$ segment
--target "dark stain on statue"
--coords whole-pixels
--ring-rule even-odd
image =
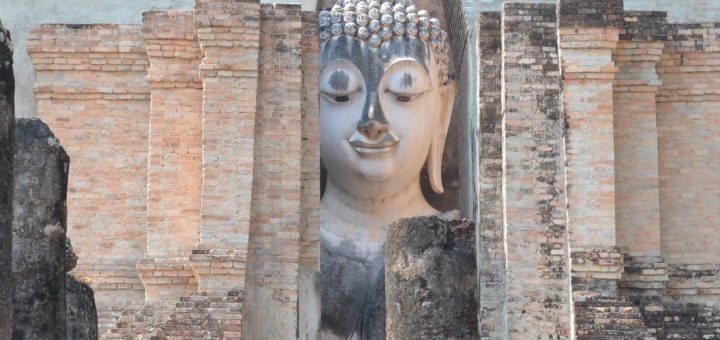
[[[334,90],[339,91],[347,91],[349,86],[349,76],[346,71],[336,70],[331,75],[329,84]]]
[[[414,82],[414,80],[411,74],[409,73],[404,73],[404,74],[401,80],[401,84],[403,88],[411,88]]]

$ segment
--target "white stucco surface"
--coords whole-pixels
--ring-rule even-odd
[[[0,20],[11,32],[15,49],[16,113],[17,117],[36,117],[36,105],[32,92],[34,73],[31,62],[26,52],[28,27],[45,23],[89,24],[93,23],[138,24],[141,20],[143,11],[172,9],[185,10],[192,9],[194,0],[0,0]],[[625,0],[625,8],[629,10],[659,10],[668,12],[668,21],[672,23],[720,21],[720,0]],[[466,8],[476,11],[497,11],[506,0],[466,0]],[[316,0],[262,0],[261,3],[301,3],[305,10],[315,8]],[[513,0],[513,2],[556,2],[556,0]],[[469,13],[469,17],[474,17],[474,13]]]

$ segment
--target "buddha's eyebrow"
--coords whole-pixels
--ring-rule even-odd
[[[411,74],[406,72],[405,72],[402,77],[401,80],[401,86],[404,88],[411,88],[414,82],[414,80]]]
[[[333,90],[338,91],[347,91],[349,86],[349,76],[347,72],[340,70],[335,70],[331,75],[329,83]]]

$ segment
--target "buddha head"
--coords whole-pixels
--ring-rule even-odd
[[[455,83],[448,75],[448,57],[447,33],[441,29],[438,19],[430,18],[427,11],[417,9],[412,0],[379,1],[338,0],[333,9],[324,9],[319,13],[320,61],[320,97],[321,159],[327,170],[327,180],[346,192],[362,199],[383,201],[391,198],[414,182],[419,182],[422,166],[426,167],[431,187],[438,193],[442,192],[441,168],[442,156],[455,94]]]

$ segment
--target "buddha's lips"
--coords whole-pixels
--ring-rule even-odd
[[[385,141],[377,143],[370,143],[359,141],[353,141],[349,143],[354,147],[366,148],[377,149],[392,147],[398,143],[397,141]]]
[[[389,140],[376,143],[371,143],[360,141],[353,141],[349,142],[352,147],[359,153],[383,153],[388,152],[392,150],[394,146],[398,144],[398,141],[392,140]]]
[[[369,140],[362,134],[357,131],[346,141],[359,153],[372,154],[377,154],[390,152],[399,143],[400,139],[391,130],[384,133],[377,139],[373,140]]]

